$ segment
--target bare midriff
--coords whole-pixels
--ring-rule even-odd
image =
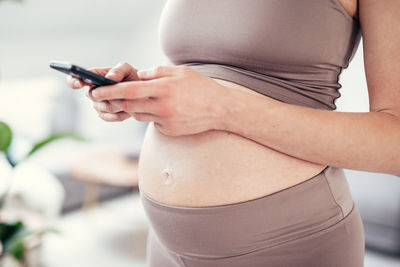
[[[147,129],[141,150],[139,165],[139,186],[141,191],[156,201],[169,205],[192,207],[199,207],[214,206],[237,203],[262,197],[295,185],[311,178],[320,173],[326,166],[303,160],[275,150],[249,139],[227,131],[212,130],[192,135],[173,137],[164,135],[155,128],[153,123],[150,123]],[[234,90],[239,90],[265,97],[246,87],[224,80],[214,79],[219,83]]]

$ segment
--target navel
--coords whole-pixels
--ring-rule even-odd
[[[163,184],[166,185],[171,185],[173,181],[173,178],[171,170],[169,168],[165,168],[163,171]]]

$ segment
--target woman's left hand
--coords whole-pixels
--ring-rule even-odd
[[[105,108],[104,112],[115,113],[123,111],[129,114],[139,121],[153,121],[155,126],[161,133],[171,136],[189,135],[215,129],[220,130],[224,129],[224,124],[225,118],[229,111],[229,102],[228,97],[231,92],[228,88],[186,66],[162,66],[149,70],[141,70],[137,74],[141,81],[135,81],[123,82],[115,85],[95,88],[91,92],[90,96],[93,101],[109,101],[110,105]]]

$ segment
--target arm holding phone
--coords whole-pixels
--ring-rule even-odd
[[[76,89],[89,85],[88,97],[93,101],[93,106],[103,120],[111,122],[122,121],[132,117],[139,121],[148,122],[154,122],[155,127],[162,133],[166,135],[189,135],[221,128],[225,122],[224,118],[231,104],[228,96],[232,94],[231,89],[200,73],[187,66],[161,66],[151,69],[138,71],[129,64],[125,63],[111,68],[95,68],[90,70],[111,79],[119,83],[114,85],[94,87],[79,79],[68,77],[68,83],[72,89]]]

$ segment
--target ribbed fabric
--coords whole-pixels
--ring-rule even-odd
[[[340,97],[340,88],[339,77],[343,69],[347,68],[359,45],[361,34],[359,22],[348,14],[337,0],[191,0],[171,0],[166,3],[159,25],[160,41],[165,54],[175,65],[186,65],[207,76],[231,81],[283,102],[315,108],[332,110],[336,109],[335,100]]]

